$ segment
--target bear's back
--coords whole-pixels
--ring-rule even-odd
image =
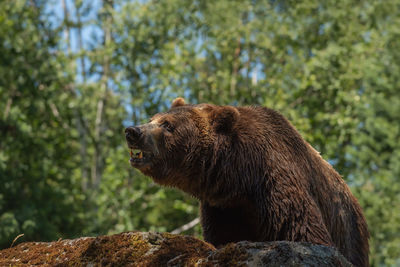
[[[291,123],[283,116],[274,110],[262,107],[242,107],[238,108],[241,118],[238,128],[239,133],[244,132],[248,135],[247,139],[254,140],[261,139],[264,144],[259,144],[267,149],[266,166],[270,176],[267,175],[267,179],[274,179],[275,184],[282,181],[296,184],[296,190],[305,191],[301,193],[312,198],[320,214],[333,243],[349,260],[359,266],[368,266],[368,239],[369,235],[365,218],[358,202],[343,179],[328,162],[324,160],[316,150],[307,142],[303,138]],[[247,137],[242,137],[245,142]],[[284,176],[293,176],[289,178]]]

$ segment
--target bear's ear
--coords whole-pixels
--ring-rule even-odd
[[[218,107],[213,110],[210,115],[211,126],[215,127],[215,130],[220,133],[226,133],[224,134],[231,132],[238,120],[240,115],[237,109],[233,107],[229,106],[225,106],[221,107]]]
[[[179,97],[175,99],[172,103],[171,108],[177,107],[185,105],[185,102],[183,98]]]

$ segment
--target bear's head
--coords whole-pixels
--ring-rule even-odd
[[[148,123],[142,125],[129,127],[125,129],[126,138],[128,146],[131,150],[130,164],[146,175],[152,177],[155,182],[164,185],[177,187],[196,196],[196,192],[200,189],[201,177],[207,167],[207,160],[210,159],[216,142],[221,142],[222,139],[227,138],[234,133],[235,125],[239,118],[239,113],[236,108],[228,106],[218,106],[207,104],[192,105],[188,104],[181,98],[177,98],[173,102],[169,111],[163,113],[159,113],[153,116]]]

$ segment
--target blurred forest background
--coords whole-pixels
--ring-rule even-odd
[[[190,103],[207,102],[236,105],[261,105],[276,109],[288,117],[310,143],[342,174],[363,207],[370,229],[371,265],[376,266],[400,266],[400,0],[340,0],[336,1],[242,0],[195,1],[179,0],[149,1],[107,0],[57,0],[51,1],[29,0],[0,0],[0,248],[7,248],[18,234],[25,234],[17,242],[33,240],[53,240],[134,230],[171,231],[198,217],[197,201],[178,191],[160,187],[130,167],[123,131],[125,126],[144,122],[154,113],[168,109],[172,99],[181,95]],[[200,227],[196,226],[184,234],[201,235]]]

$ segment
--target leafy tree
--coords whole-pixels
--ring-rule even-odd
[[[88,234],[101,234],[132,230],[171,231],[195,218],[197,214],[197,201],[176,190],[161,188],[129,166],[127,149],[123,139],[124,126],[145,122],[154,113],[166,110],[174,97],[183,96],[191,103],[207,102],[237,105],[263,105],[279,110],[291,120],[304,136],[344,177],[363,206],[371,234],[371,264],[375,266],[399,264],[400,230],[400,185],[399,149],[400,79],[400,5],[399,1],[364,1],[346,0],[322,2],[314,0],[292,1],[249,0],[191,1],[178,0],[156,1],[105,0],[101,1],[63,1],[62,20],[55,24],[55,16],[44,12],[50,3],[18,0],[0,2],[0,110],[4,111],[0,119],[0,182],[4,185],[0,189],[0,243],[6,247],[18,233],[25,233],[27,239],[44,240]],[[199,226],[184,233],[200,235]]]
[[[1,1],[0,6],[0,107],[2,111],[0,119],[0,238],[0,246],[7,247],[18,234],[25,234],[25,240],[53,240],[63,235],[75,235],[83,224],[81,204],[83,199],[77,180],[71,178],[78,163],[73,156],[79,148],[76,140],[77,133],[73,126],[73,111],[70,107],[75,103],[67,83],[69,78],[63,72],[64,62],[63,57],[58,57],[56,50],[57,46],[56,34],[41,17],[43,6],[21,1]]]
[[[318,1],[221,1],[215,2],[174,0],[165,2],[125,3],[116,27],[121,38],[118,46],[124,59],[122,63],[131,86],[132,104],[137,109],[134,114],[152,114],[165,105],[164,99],[170,99],[178,95],[184,95],[192,102],[211,102],[219,104],[261,104],[277,109],[289,117],[303,134],[344,177],[352,187],[364,208],[371,230],[371,264],[395,264],[398,260],[400,221],[394,211],[399,204],[397,143],[399,136],[397,121],[399,95],[398,84],[398,54],[399,4],[395,1],[388,2],[366,1],[361,2],[348,0],[325,3]],[[147,99],[157,104],[137,105]],[[380,216],[375,215],[380,212],[385,212]]]

